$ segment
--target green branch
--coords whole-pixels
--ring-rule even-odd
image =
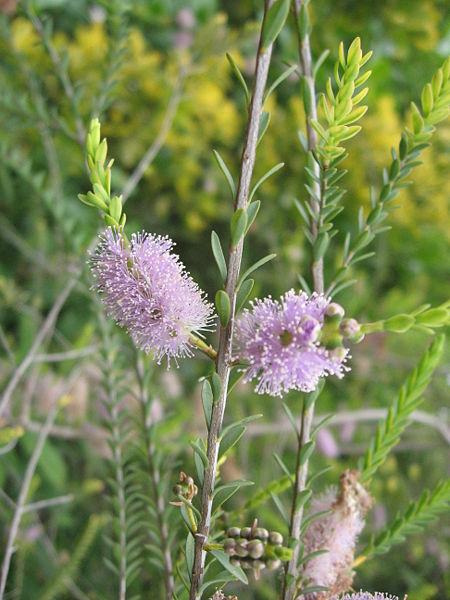
[[[398,396],[389,408],[386,418],[380,422],[376,434],[364,456],[359,467],[361,472],[360,482],[364,483],[371,479],[377,470],[385,460],[389,452],[398,442],[402,433],[409,423],[409,417],[422,401],[424,392],[429,383],[443,351],[444,336],[439,336],[424,353],[418,365],[411,373],[407,381],[401,388]]]

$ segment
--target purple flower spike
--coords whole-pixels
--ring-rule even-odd
[[[172,253],[173,241],[169,238],[143,232],[132,235],[128,246],[119,232],[108,228],[100,238],[100,242],[89,262],[95,279],[94,287],[100,295],[108,315],[115,319],[118,325],[125,328],[138,348],[147,353],[153,352],[158,364],[165,355],[170,366],[170,360],[192,355],[190,335],[209,328],[213,311],[212,305],[206,301],[205,295],[186,272],[177,255]]]
[[[397,596],[392,596],[388,594],[382,593],[377,592],[374,594],[367,592],[360,591],[359,593],[351,594],[347,594],[342,597],[336,597],[332,600],[399,600]]]
[[[251,310],[245,309],[236,326],[237,352],[237,359],[249,364],[243,381],[249,381],[257,377],[256,393],[267,393],[273,396],[281,396],[290,390],[310,392],[317,387],[320,377],[333,374],[341,378],[348,369],[344,364],[348,351],[342,348],[342,352],[329,351],[319,343],[318,339],[324,322],[325,311],[330,301],[324,295],[314,294],[309,298],[306,293],[290,290],[278,301],[270,297],[253,302]]]

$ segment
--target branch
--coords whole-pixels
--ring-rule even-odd
[[[32,344],[30,349],[23,360],[14,372],[2,395],[0,402],[0,416],[4,413],[9,403],[11,396],[17,385],[28,368],[32,364],[36,354],[40,346],[53,327],[60,312],[71,292],[77,282],[77,277],[73,276],[68,281],[60,293],[42,325]]]
[[[312,61],[308,28],[301,32],[300,25],[300,14],[308,16],[306,0],[293,0],[296,28],[298,39],[299,58],[302,71],[307,134],[308,150],[313,151],[317,144],[317,134],[312,125],[311,121],[317,119],[317,107],[314,77],[312,73]],[[304,444],[310,441],[311,430],[314,411],[314,400],[308,406],[305,399],[302,413],[300,434],[298,438],[298,446],[294,489],[290,521],[290,535],[298,539],[300,535],[303,513],[303,504],[297,507],[297,497],[305,488],[308,470],[308,459],[300,465],[300,456]],[[294,548],[292,558],[286,566],[281,598],[285,600],[293,600],[295,593],[295,580],[293,585],[288,585],[288,576],[295,577],[299,574],[297,569],[299,550],[299,544]],[[316,260],[312,255],[311,268],[314,292],[322,293],[324,288],[323,263],[323,256]],[[313,214],[318,215],[321,207],[311,194],[309,201]],[[311,182],[313,192],[317,198],[321,198],[321,191],[319,183],[314,178]],[[317,240],[318,230],[316,223],[311,218],[311,233],[313,241]],[[320,170],[317,162],[313,161],[311,166],[316,179],[320,180]]]
[[[208,541],[210,527],[213,495],[215,484],[220,443],[219,438],[221,432],[228,391],[228,386],[231,367],[230,362],[234,325],[234,317],[236,305],[236,292],[243,251],[243,238],[237,244],[230,246],[225,291],[230,301],[231,317],[226,327],[221,327],[216,363],[216,368],[221,384],[220,397],[213,403],[207,443],[207,453],[208,463],[205,469],[201,503],[201,519],[195,537],[195,546],[190,593],[190,600],[200,600],[200,588],[203,581],[206,552],[203,547]],[[264,50],[260,38],[256,62],[253,92],[251,101],[245,142],[241,160],[239,180],[235,201],[235,211],[247,208],[251,182],[255,160],[264,94],[272,52],[272,43]],[[264,20],[273,1],[270,0],[265,3]]]
[[[40,431],[37,442],[27,466],[20,491],[16,504],[6,546],[1,570],[0,589],[0,600],[4,599],[4,594],[12,556],[14,552],[14,546],[18,533],[21,519],[24,512],[24,508],[30,485],[33,477],[46,440],[57,414],[59,406],[55,405],[49,412],[46,420]]]

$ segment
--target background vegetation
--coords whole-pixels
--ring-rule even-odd
[[[260,1],[220,2],[215,0],[108,2],[35,0],[32,8],[6,0],[0,1],[0,313],[1,331],[0,376],[3,388],[28,351],[47,314],[71,273],[83,272],[59,314],[54,331],[45,336],[38,355],[16,387],[1,444],[15,448],[1,456],[0,487],[14,500],[36,439],[37,424],[44,419],[55,398],[66,397],[33,479],[29,502],[70,494],[66,504],[24,515],[10,582],[10,598],[113,598],[114,582],[101,557],[108,554],[103,516],[108,513],[109,450],[105,440],[100,343],[105,333],[85,266],[86,251],[96,233],[99,221],[75,197],[89,187],[83,158],[84,131],[93,113],[100,115],[115,163],[113,187],[121,191],[146,151],[163,132],[161,149],[127,200],[129,227],[170,235],[177,243],[178,253],[202,288],[213,293],[217,277],[210,255],[210,229],[225,233],[229,216],[228,191],[210,150],[218,148],[233,173],[237,173],[246,116],[242,96],[224,53],[230,52],[245,74],[251,77]],[[363,132],[348,145],[345,211],[338,217],[341,232],[355,229],[359,205],[369,206],[369,186],[380,186],[382,170],[408,116],[408,109],[450,48],[450,23],[447,2],[424,0],[364,2],[317,0],[311,3],[313,57],[331,49],[317,79],[321,91],[336,58],[338,44],[360,36],[364,50],[374,49],[367,114],[362,120]],[[412,309],[426,301],[436,306],[450,297],[450,209],[448,179],[449,122],[443,122],[414,177],[414,185],[402,191],[390,220],[393,229],[375,240],[377,256],[355,272],[359,283],[342,293],[338,301],[362,320],[373,320]],[[280,161],[286,164],[262,189],[260,217],[249,238],[247,262],[274,251],[278,259],[260,271],[253,295],[279,294],[298,283],[297,274],[307,274],[309,258],[294,198],[304,196],[303,153],[296,131],[305,127],[298,77],[292,75],[268,101],[272,119],[259,151],[255,178]],[[449,457],[448,402],[450,368],[448,351],[427,394],[424,410],[435,418],[430,424],[415,423],[377,477],[372,488],[377,501],[368,530],[377,530],[424,487],[433,487],[442,476]],[[318,413],[385,407],[429,341],[420,333],[401,336],[373,335],[354,350],[351,374],[340,383],[332,382],[320,399]],[[409,594],[409,600],[441,599],[450,596],[448,520],[360,567],[355,586]],[[224,467],[224,477],[245,476],[262,487],[281,473],[271,454],[284,452],[293,467],[294,447],[277,400],[253,395],[250,386],[240,386],[228,407],[228,419],[264,412]],[[152,368],[152,389],[158,390],[152,408],[154,418],[167,417],[159,433],[172,462],[189,472],[195,472],[188,442],[199,429],[200,402],[198,380],[204,373],[202,360],[181,363],[179,369]],[[328,428],[312,464],[313,472],[331,463],[332,468],[317,486],[335,482],[343,468],[354,468],[375,426],[374,421],[349,422]],[[270,76],[272,80],[297,59],[296,37],[290,23],[279,37]],[[131,368],[133,349],[119,332],[123,388],[137,389]],[[265,527],[281,527],[278,515],[269,500],[255,512],[242,513],[249,522],[256,516]],[[268,574],[242,594],[247,598],[273,598],[274,577]],[[140,598],[158,598],[150,581],[143,566],[135,586]],[[50,362],[41,355],[88,349],[83,359]],[[12,509],[3,493],[0,514],[5,540]],[[245,503],[246,487],[228,504],[233,509]],[[124,392],[120,406],[134,407],[133,394]],[[167,469],[169,487],[176,483],[177,473]],[[287,401],[298,412],[294,393]],[[340,254],[329,252],[331,264]]]

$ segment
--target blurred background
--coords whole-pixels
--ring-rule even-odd
[[[233,174],[237,175],[246,121],[245,100],[224,54],[230,52],[247,78],[251,80],[262,1],[222,2],[218,0],[144,0],[98,3],[88,1],[36,0],[29,7],[13,0],[0,0],[0,381],[3,389],[26,354],[72,273],[78,279],[12,396],[9,409],[0,425],[21,428],[1,438],[0,487],[14,500],[36,439],[36,433],[53,400],[65,395],[68,401],[48,439],[32,484],[32,501],[71,493],[73,500],[61,506],[24,516],[11,574],[9,598],[38,599],[68,562],[74,542],[90,516],[107,511],[108,448],[104,436],[98,357],[101,340],[97,304],[90,290],[85,254],[100,225],[95,213],[77,201],[77,194],[90,188],[84,165],[84,132],[92,115],[99,115],[114,163],[113,189],[130,191],[126,208],[129,232],[142,229],[171,236],[185,265],[211,298],[220,284],[210,251],[211,228],[226,239],[232,207],[228,189],[211,152],[218,149]],[[407,120],[409,101],[420,99],[420,91],[450,51],[449,3],[436,0],[384,0],[376,3],[347,0],[313,0],[311,4],[313,58],[329,48],[330,54],[318,73],[317,88],[322,90],[336,60],[338,44],[360,35],[364,52],[372,48],[369,111],[361,122],[363,130],[348,146],[345,210],[339,217],[340,236],[328,256],[326,276],[332,273],[341,255],[344,232],[355,230],[359,206],[369,207],[369,186],[380,187],[382,168],[390,163],[390,152]],[[389,223],[393,228],[372,244],[378,254],[351,274],[358,281],[338,297],[349,315],[368,321],[413,309],[426,301],[436,305],[450,298],[450,201],[448,177],[449,122],[443,122],[424,156],[424,165],[413,173],[414,185],[403,190]],[[244,262],[250,264],[268,252],[277,252],[277,259],[258,272],[253,296],[278,295],[298,284],[298,273],[308,279],[309,253],[293,199],[304,197],[304,155],[296,131],[305,127],[298,77],[292,75],[270,98],[271,123],[258,151],[255,180],[280,161],[286,166],[264,184],[259,194],[262,209],[248,239]],[[313,472],[331,464],[332,468],[316,485],[316,491],[337,482],[342,469],[355,467],[377,424],[366,410],[386,407],[429,342],[425,335],[410,333],[400,336],[373,335],[353,350],[352,371],[341,383],[329,380],[316,411],[354,411],[324,431],[312,463]],[[423,409],[433,417],[426,423],[414,423],[375,479],[372,490],[377,500],[362,542],[444,475],[449,461],[448,392],[450,381],[449,350],[427,393]],[[409,600],[450,598],[449,545],[450,522],[446,519],[359,569],[354,587],[408,595]],[[258,412],[265,415],[250,429],[223,468],[223,478],[249,478],[259,487],[282,475],[271,453],[283,455],[287,464],[294,468],[294,439],[285,423],[278,400],[254,395],[250,386],[238,385],[227,408],[227,421]],[[205,360],[183,361],[178,369],[153,368],[155,418],[170,416],[163,427],[162,440],[183,471],[194,472],[188,440],[201,433],[198,379],[207,372]],[[114,598],[114,580],[103,565],[104,543],[98,534],[84,552],[73,575],[78,592],[65,588],[54,598]],[[271,82],[297,60],[296,37],[290,21],[277,41],[270,76]],[[239,595],[246,599],[275,598],[276,576],[268,574]],[[243,526],[257,515],[262,526],[281,528],[278,514],[270,500],[254,512],[242,513]],[[137,186],[129,187],[130,176],[147,150],[156,154]],[[135,585],[140,598],[159,598],[151,581],[144,571]],[[0,504],[1,538],[4,542],[12,511],[3,497]],[[126,372],[131,373],[132,350],[126,337],[120,333]],[[245,487],[228,505],[236,510],[252,492]],[[300,399],[294,394],[286,399],[293,412],[300,413]],[[60,360],[57,355],[73,351],[75,360]]]

